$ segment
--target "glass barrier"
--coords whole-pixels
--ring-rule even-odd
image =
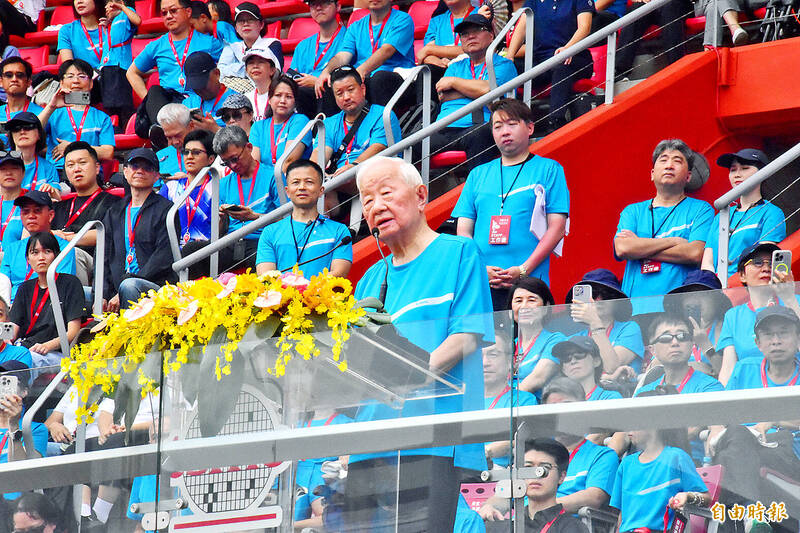
[[[44,494],[55,501],[62,518],[73,523],[86,507],[100,516],[110,507],[117,522],[109,531],[168,529],[172,531],[309,530],[314,531],[473,531],[539,530],[551,520],[580,520],[595,529],[631,531],[641,528],[664,531],[664,521],[685,520],[696,532],[715,520],[723,530],[741,523],[754,531],[797,531],[800,514],[800,422],[791,416],[741,415],[712,411],[714,424],[699,426],[682,422],[664,430],[665,421],[690,419],[693,412],[665,412],[649,421],[627,419],[630,400],[674,394],[711,393],[727,388],[758,403],[758,389],[796,385],[800,371],[800,299],[796,285],[784,284],[716,291],[687,287],[656,302],[619,299],[599,283],[575,291],[573,304],[544,307],[528,303],[488,315],[352,328],[339,357],[334,356],[335,335],[322,329],[313,332],[318,357],[293,357],[280,377],[273,372],[281,356],[275,327],[252,325],[226,361],[227,336],[218,331],[204,350],[194,347],[183,364],[164,375],[163,369],[176,361],[176,349],[152,352],[140,365],[148,379],[140,380],[129,365],[116,384],[115,400],[110,409],[115,429],[130,428],[108,438],[127,439],[131,454],[153,442],[158,449],[199,438],[223,439],[234,450],[224,464],[187,471],[174,467],[168,453],[156,454],[156,464],[131,463],[106,481],[78,491],[48,486]],[[506,419],[508,429],[486,443],[468,444],[471,428],[421,431],[414,449],[392,450],[396,443],[354,433],[352,454],[335,448],[326,456],[279,462],[242,460],[235,454],[237,438],[272,432],[302,435],[362,421],[358,428],[391,427],[391,421],[471,411],[495,411]],[[584,432],[567,431],[559,424],[528,424],[524,417],[540,408],[532,406],[569,402],[620,410],[613,423],[587,425]],[[48,456],[64,451],[58,426],[51,424]],[[431,360],[440,361],[445,344],[455,362],[444,371],[431,367]],[[138,385],[145,381],[158,389],[158,395],[142,397]],[[469,333],[441,344],[445,332]],[[139,412],[144,413],[146,435],[136,423]],[[7,516],[14,519],[14,502],[6,499]],[[558,503],[566,510],[563,516],[549,508]],[[87,452],[95,449],[87,427]],[[698,414],[708,410],[698,401]],[[69,382],[58,385],[63,395]],[[99,410],[110,410],[106,399]]]

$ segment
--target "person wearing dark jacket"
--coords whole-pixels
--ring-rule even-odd
[[[106,229],[105,269],[104,284],[104,310],[112,312],[127,308],[131,301],[136,302],[142,293],[160,286],[169,281],[177,281],[177,276],[171,267],[172,259],[166,226],[166,214],[173,203],[154,192],[153,186],[159,176],[158,158],[151,149],[139,148],[130,152],[124,167],[124,175],[130,186],[130,193],[106,213],[103,222]],[[176,221],[176,232],[180,229]]]

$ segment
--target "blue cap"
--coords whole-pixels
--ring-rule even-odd
[[[30,381],[30,371],[28,365],[18,360],[10,359],[0,363],[0,374],[5,374],[7,373],[18,377],[20,383],[24,383],[26,389]]]
[[[746,148],[734,153],[726,153],[720,156],[717,160],[717,165],[722,167],[729,168],[732,166],[733,162],[737,160],[741,162],[750,164],[760,169],[767,165],[769,163],[769,159],[763,151],[751,148]]]
[[[459,34],[471,27],[477,27],[489,32],[494,33],[492,24],[490,20],[482,15],[475,13],[476,14],[471,14],[466,17],[458,24],[454,28],[455,33]]]
[[[142,159],[147,161],[152,164],[157,171],[159,170],[159,164],[158,159],[155,153],[152,149],[146,148],[137,148],[129,152],[127,159],[126,157],[125,163],[128,164],[137,159]]]
[[[721,282],[714,272],[706,270],[697,269],[689,272],[686,277],[682,285],[668,292],[667,294],[674,294],[707,290],[718,290],[722,289]]]
[[[586,273],[578,284],[586,284],[603,287],[612,291],[615,295],[617,299],[626,299],[629,297],[622,291],[621,283],[614,273],[607,269],[596,269]],[[572,303],[572,287],[565,297],[565,303]]]
[[[13,205],[21,207],[29,203],[33,203],[40,206],[44,206],[53,209],[53,205],[50,195],[44,192],[37,190],[31,190],[26,193],[16,198]]]
[[[789,308],[779,305],[773,305],[765,308],[757,313],[754,327],[754,331],[758,331],[759,327],[762,326],[765,321],[777,319],[779,318],[790,322],[799,328],[800,328],[800,318]]]
[[[770,242],[759,242],[753,244],[745,249],[740,256],[738,261],[737,268],[739,272],[743,272],[745,263],[759,253],[771,253],[776,250],[780,250],[780,248],[777,244]]]

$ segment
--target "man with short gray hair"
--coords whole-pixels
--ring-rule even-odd
[[[374,401],[359,408],[356,420],[363,421],[483,409],[483,380],[481,348],[493,343],[492,309],[486,270],[474,241],[463,237],[439,234],[429,227],[424,213],[428,191],[416,169],[401,159],[375,156],[359,165],[357,183],[367,224],[389,248],[391,255],[369,268],[356,287],[355,298],[382,297],[385,310],[392,315],[392,322],[403,336],[430,354],[429,367],[436,373],[447,373],[448,379],[464,385],[464,394],[428,400],[407,399],[400,410]],[[464,470],[476,472],[486,468],[483,445],[479,443],[401,451],[399,463],[399,474],[399,502],[396,515],[403,520],[402,531],[452,532],[459,493],[460,478]],[[389,496],[381,488],[394,491],[396,483],[381,479],[397,452],[382,454],[352,455],[350,459],[342,531],[373,531],[376,524],[394,523],[395,517],[379,505]],[[397,462],[389,469],[397,473]]]
[[[186,169],[181,152],[185,136],[195,127],[195,123],[191,119],[189,108],[180,103],[170,103],[160,109],[157,115],[158,124],[161,128],[169,146],[157,151],[157,155],[161,174],[173,176],[179,172],[185,173]]]
[[[614,251],[618,259],[627,261],[621,289],[633,299],[634,314],[662,311],[662,295],[681,285],[688,272],[698,266],[701,262],[707,234],[714,215],[713,208],[706,202],[686,196],[685,190],[691,177],[690,167],[693,157],[691,149],[680,139],[667,139],[660,142],[653,153],[651,177],[656,189],[655,198],[629,205],[622,211],[614,241]]]

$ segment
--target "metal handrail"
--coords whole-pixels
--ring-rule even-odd
[[[416,144],[441,129],[485,106],[528,81],[532,80],[556,67],[567,59],[576,55],[603,40],[620,29],[662,7],[673,0],[651,0],[632,12],[611,23],[552,57],[546,60],[502,85],[465,105],[458,110],[440,118],[435,122],[408,136],[377,154],[381,156],[393,156]],[[173,270],[178,271],[206,258],[213,252],[231,245],[239,239],[281,218],[291,211],[291,206],[283,205],[201,249],[196,251],[173,264]],[[352,181],[356,175],[357,167],[347,170],[326,183],[326,192],[331,192]]]
[[[719,225],[717,270],[718,276],[721,280],[723,288],[727,287],[727,276],[729,260],[728,253],[730,218],[730,204],[742,196],[752,191],[767,179],[796,159],[800,156],[800,143],[798,143],[744,181],[714,201],[714,207],[719,210]]]
[[[413,68],[409,74],[387,103],[383,112],[383,125],[389,147],[396,142],[391,125],[391,114],[400,98],[411,85],[421,74],[423,82],[422,119],[423,128],[430,125],[431,93],[431,75],[430,68],[426,65],[420,65]],[[430,138],[426,137],[422,142],[421,146],[422,154],[422,171],[423,183],[428,187],[429,169],[430,163],[429,159],[430,151]],[[411,152],[409,147],[404,155],[405,160],[410,162]]]
[[[166,220],[166,227],[174,262],[181,258],[180,246],[175,226],[175,218],[184,202],[207,174],[211,174],[212,186],[211,191],[212,195],[211,210],[211,243],[219,239],[219,226],[220,222],[219,209],[219,172],[214,168],[209,166],[203,168],[187,185],[174,201],[167,213]],[[218,271],[218,254],[216,251],[212,256],[210,262],[210,274],[214,278]],[[188,281],[188,269],[184,269],[179,273],[181,281]],[[202,199],[198,198],[197,203]]]
[[[286,146],[280,158],[276,162],[274,168],[274,177],[280,200],[281,206],[288,202],[287,196],[283,186],[282,170],[283,164],[287,158],[302,141],[302,138],[313,128],[317,136],[317,142],[318,146],[325,146],[326,133],[324,123],[325,115],[320,113],[307,123],[295,138]],[[321,169],[326,169],[325,154],[325,150],[318,150],[318,163]]]
[[[519,19],[524,16],[526,23],[526,43],[524,59],[524,68],[526,72],[533,67],[534,16],[530,8],[525,7],[514,12],[511,18],[496,36],[490,44],[486,51],[485,60],[489,74],[488,79],[491,91],[497,88],[497,81],[496,72],[494,66],[494,58],[497,48],[504,40],[506,35],[515,28]],[[523,92],[523,101],[527,103],[531,101],[532,85],[532,80],[525,81]],[[515,58],[507,58],[512,61]]]
[[[68,374],[64,371],[60,371],[50,382],[47,386],[37,398],[31,407],[27,409],[23,417],[21,427],[25,444],[33,443],[32,424],[35,415],[46,401],[51,395],[55,389]],[[32,446],[26,446],[26,452],[30,460],[32,457],[32,452],[35,448]],[[31,451],[27,451],[29,447]]]

